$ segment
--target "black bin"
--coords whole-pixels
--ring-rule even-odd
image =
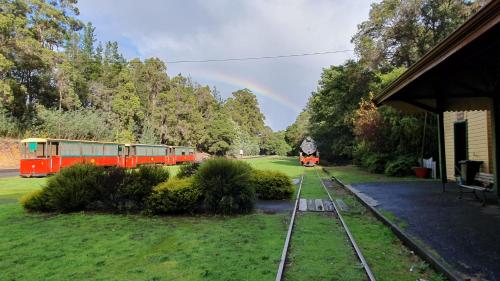
[[[461,160],[463,161],[459,161],[459,162],[461,169],[461,174],[465,182],[465,184],[470,185],[474,184],[474,178],[479,171],[483,161],[465,160]]]

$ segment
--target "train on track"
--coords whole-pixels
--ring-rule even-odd
[[[299,158],[301,165],[309,167],[312,167],[319,163],[320,158],[319,157],[319,152],[316,144],[314,140],[310,137],[306,137],[300,145]]]
[[[35,177],[45,176],[59,172],[62,168],[70,166],[77,163],[91,163],[101,166],[116,166],[128,168],[134,168],[140,165],[149,164],[175,165],[181,163],[195,161],[195,148],[183,146],[152,145],[146,144],[128,144],[108,142],[41,138],[29,138],[21,141],[20,175],[24,177]]]

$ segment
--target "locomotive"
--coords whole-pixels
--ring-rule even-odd
[[[108,142],[41,138],[29,138],[21,141],[21,149],[20,174],[22,177],[45,176],[59,172],[61,168],[67,167],[77,163],[90,163],[101,166],[115,166],[129,168],[135,168],[140,165],[149,164],[154,164],[173,165],[185,162],[195,162],[195,148],[191,147],[159,145],[137,144],[127,144]]]
[[[299,158],[301,165],[309,167],[312,167],[319,163],[319,152],[317,148],[317,146],[314,140],[310,137],[306,137],[300,145]]]

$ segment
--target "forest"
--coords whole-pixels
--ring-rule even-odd
[[[357,33],[353,35],[351,41],[354,45],[357,59],[347,61],[340,65],[334,65],[324,68],[316,89],[309,98],[307,106],[292,125],[287,128],[285,136],[293,151],[297,151],[300,142],[306,135],[310,135],[317,141],[323,160],[336,163],[354,162],[372,172],[383,173],[393,176],[400,176],[412,173],[410,168],[423,158],[437,157],[437,118],[432,114],[409,115],[386,106],[377,108],[370,99],[396,78],[479,9],[486,1],[444,0],[422,0],[412,1],[384,0],[371,5],[368,19],[358,25]]]
[[[404,71],[484,4],[486,0],[426,0],[410,1],[386,0],[372,4],[368,19],[358,25],[357,33],[351,37],[357,57],[342,64],[325,67],[318,82],[317,88],[309,98],[306,108],[286,131],[274,132],[266,125],[255,94],[249,89],[238,90],[224,100],[215,87],[198,84],[189,77],[180,75],[168,77],[166,62],[156,58],[126,60],[120,52],[118,42],[97,42],[94,25],[78,20],[77,0],[0,0],[0,136],[19,138],[33,136],[125,142],[157,143],[196,146],[199,150],[218,155],[235,154],[242,148],[249,155],[263,154],[296,155],[301,141],[309,134],[318,142],[323,161],[336,162],[354,161],[374,172],[403,173],[420,158],[437,156],[435,115],[408,115],[387,107],[376,108],[369,99]]]
[[[238,152],[242,148],[246,154],[286,154],[289,148],[284,139],[284,132],[274,132],[266,126],[255,94],[247,89],[238,90],[226,99],[222,99],[216,88],[198,84],[189,77],[180,75],[168,77],[166,63],[157,58],[126,60],[120,52],[117,42],[97,42],[93,23],[83,23],[78,18],[77,0],[44,1],[40,0],[1,0],[0,6],[0,136],[21,138],[31,136],[125,142],[155,143],[195,146],[200,150],[219,155]]]

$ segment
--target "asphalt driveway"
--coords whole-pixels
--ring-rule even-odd
[[[458,188],[453,184],[448,184],[446,193],[442,192],[440,182],[402,182],[400,183],[386,183],[356,184],[352,186],[379,202],[377,208],[391,212],[406,224],[405,231],[409,234],[422,242],[434,251],[450,265],[465,279],[474,280],[500,280],[500,209],[498,205],[493,203],[484,207],[474,199],[472,194],[466,194],[462,200],[458,199]]]

